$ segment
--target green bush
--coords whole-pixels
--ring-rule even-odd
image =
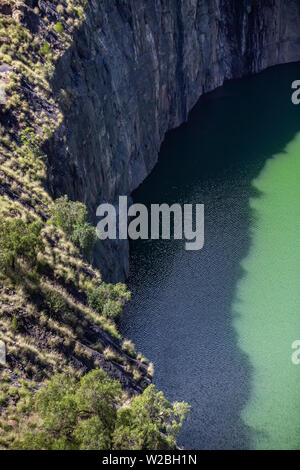
[[[96,240],[96,233],[95,228],[86,221],[87,211],[85,204],[78,202],[70,201],[66,195],[55,201],[54,207],[51,211],[52,216],[50,220],[53,224],[61,228],[79,249],[84,254],[89,254]]]
[[[45,297],[47,306],[48,306],[51,311],[56,313],[57,314],[62,314],[66,313],[68,309],[67,306],[66,302],[61,294],[55,291],[51,291],[47,293]]]
[[[18,388],[14,386],[10,386],[12,387],[9,387],[8,392],[9,395],[13,397],[17,395],[18,395]]]
[[[170,403],[164,396],[163,392],[158,392],[154,385],[150,385],[141,395],[133,400],[130,408],[119,408],[113,438],[113,448],[117,450],[127,449],[128,450],[156,450],[171,449],[175,447],[176,443],[176,438],[182,426],[184,419],[190,408],[188,404],[183,402]]]
[[[57,22],[54,28],[57,33],[59,34],[63,33],[64,29],[64,27],[62,23],[61,22]]]
[[[103,308],[108,295],[107,286],[101,285],[98,287],[90,287],[87,292],[87,298],[89,307],[93,309],[99,313],[100,314],[102,314]]]
[[[78,247],[83,254],[88,255],[91,251],[96,241],[96,235],[95,228],[88,223],[84,221],[81,225],[75,226],[74,230],[70,238],[74,244]]]
[[[43,55],[47,55],[51,53],[51,48],[50,44],[46,41],[41,49],[41,54]]]
[[[119,383],[109,378],[103,370],[94,370],[85,376],[79,381],[74,377],[63,374],[54,376],[45,388],[38,392],[36,398],[36,411],[43,422],[41,428],[35,433],[26,433],[23,440],[15,443],[13,448],[26,449],[105,449],[109,448],[117,416],[117,407],[121,401],[122,391]]]
[[[14,218],[10,219],[0,219],[0,269],[6,272],[11,268],[14,270],[17,259],[20,258],[24,259],[33,263],[36,261],[36,256],[38,251],[42,246],[42,242],[40,234],[42,226],[42,222],[37,222],[27,223],[20,218]]]
[[[51,211],[51,222],[55,225],[61,228],[68,236],[72,235],[76,226],[81,225],[85,222],[87,211],[86,207],[83,203],[70,201],[69,200],[67,195],[66,195],[55,200],[54,208]]]
[[[109,299],[104,305],[103,308],[102,313],[105,317],[110,318],[115,318],[121,314],[122,310],[122,304],[120,301],[112,300]]]
[[[93,286],[89,287],[87,291],[87,295],[88,305],[99,313],[103,315],[108,318],[116,318],[122,311],[122,307],[126,301],[130,300],[130,292],[126,290],[126,285],[119,283],[115,285],[109,284],[101,284],[98,286]]]
[[[20,163],[23,168],[28,169],[32,168],[36,171],[41,169],[43,164],[45,157],[41,150],[42,140],[40,136],[36,135],[35,131],[32,128],[28,127],[21,133],[20,137],[22,144],[17,153],[19,158]]]
[[[35,431],[27,432],[12,444],[11,449],[25,449],[70,450],[74,449],[87,450],[97,450],[120,449],[128,450],[141,449],[162,449],[175,448],[176,438],[189,407],[186,403],[168,403],[162,392],[158,392],[153,385],[147,388],[142,395],[132,400],[130,407],[122,407],[123,394],[120,383],[109,378],[103,370],[93,370],[79,380],[72,376],[65,374],[56,375],[37,393],[33,412],[39,415],[39,426]]]

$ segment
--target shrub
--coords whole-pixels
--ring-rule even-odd
[[[88,255],[91,251],[96,241],[96,233],[95,228],[85,221],[82,225],[76,226],[71,236],[71,240],[80,250],[83,254]]]
[[[99,287],[90,287],[87,291],[87,298],[89,307],[101,314],[108,294],[107,289],[102,283]]]
[[[21,166],[26,169],[32,168],[35,170],[40,170],[42,167],[42,162],[45,158],[45,156],[41,150],[42,140],[40,136],[36,135],[33,129],[28,126],[21,134],[20,139],[21,137],[22,147],[18,149],[18,155]]]
[[[0,391],[0,406],[4,406],[7,402],[7,397],[4,391]]]
[[[66,302],[61,294],[55,291],[51,291],[46,293],[46,303],[49,308],[51,311],[56,313],[57,314],[62,314],[62,315],[68,311]]]
[[[136,450],[145,450],[149,449],[154,450],[174,448],[176,444],[176,438],[181,428],[184,419],[189,410],[189,406],[185,402],[180,403],[176,402],[172,404],[168,402],[163,393],[156,390],[154,385],[150,385],[141,396],[134,398],[129,408],[120,408],[118,412],[116,424],[113,437],[113,448],[117,450],[119,449]]]
[[[130,300],[130,293],[124,284],[119,283],[115,285],[111,284],[101,284],[97,286],[93,285],[88,287],[87,292],[87,296],[88,304],[91,308],[95,310],[100,314],[108,318],[114,318],[118,316],[122,311],[122,307],[126,301]]]
[[[62,23],[61,22],[57,22],[54,28],[57,33],[59,34],[63,33],[64,29],[64,27]]]
[[[109,378],[103,370],[95,370],[80,379],[64,374],[54,376],[42,390],[37,393],[36,400],[36,410],[42,421],[42,425],[38,431],[34,433],[27,432],[22,440],[14,444],[13,448],[26,449],[65,449],[109,449],[117,415],[117,407],[121,402],[122,391],[119,383]]]
[[[115,318],[121,314],[122,310],[122,305],[120,301],[111,300],[109,299],[104,305],[102,312],[103,315],[108,318]]]
[[[140,372],[137,368],[134,368],[132,373],[133,375],[133,379],[137,382],[139,382],[140,381],[142,376]]]
[[[5,371],[4,371],[1,376],[1,381],[4,382],[10,382],[11,380],[11,378],[9,374]]]
[[[54,225],[60,227],[80,250],[82,253],[87,254],[91,251],[96,240],[96,232],[93,226],[86,222],[87,210],[85,204],[78,202],[70,201],[66,195],[55,201],[54,207],[51,211],[52,216],[50,220]]]
[[[55,200],[54,208],[51,211],[51,222],[56,226],[60,227],[68,236],[72,235],[74,231],[74,227],[78,225],[82,225],[85,221],[87,213],[86,207],[83,203],[70,201],[69,200],[67,195],[66,195]]]
[[[123,301],[121,302],[124,303],[130,300],[131,296],[131,292],[127,290],[127,286],[125,284],[121,283],[116,283],[118,284],[108,284],[109,291],[111,299]]]
[[[46,41],[41,49],[41,54],[43,55],[47,55],[51,53],[51,48],[50,44]]]
[[[10,386],[12,387],[9,387],[8,392],[9,395],[13,397],[17,395],[18,395],[18,388],[14,386]]]
[[[103,353],[106,359],[112,361],[117,361],[118,357],[117,353],[113,351],[110,347],[106,347]]]
[[[17,258],[21,258],[33,263],[36,261],[36,256],[38,251],[42,246],[42,242],[40,234],[42,226],[42,222],[37,222],[27,223],[20,218],[14,218],[12,219],[4,219],[0,220],[0,269],[6,272],[10,268],[14,269]]]
[[[148,363],[148,361],[146,357],[145,357],[140,353],[138,353],[137,356],[137,358],[141,363],[146,364]]]
[[[34,414],[37,425],[35,431],[30,431],[28,426],[20,426],[25,432],[12,443],[11,449],[23,449],[70,450],[74,449],[89,450],[96,450],[121,449],[125,450],[146,449],[167,449],[174,448],[176,443],[175,439],[181,427],[183,420],[189,409],[187,403],[168,403],[162,392],[158,392],[153,385],[149,386],[142,395],[132,399],[130,406],[122,407],[123,394],[120,383],[109,378],[103,370],[93,370],[80,379],[66,374],[55,375],[36,395]]]
[[[133,357],[135,356],[135,347],[132,341],[125,339],[122,344],[122,350],[126,352]]]

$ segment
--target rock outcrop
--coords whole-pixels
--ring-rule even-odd
[[[49,185],[54,195],[68,193],[71,198],[85,202],[93,218],[97,206],[104,201],[116,201],[119,195],[130,194],[151,171],[157,161],[159,148],[166,132],[182,123],[201,95],[221,85],[225,80],[258,72],[272,65],[300,60],[300,1],[293,0],[90,0],[86,9],[87,19],[76,35],[74,42],[58,63],[53,81],[53,88],[64,115],[63,123],[48,144],[49,166]],[[99,243],[95,259],[105,278],[113,281],[124,279],[128,271],[128,244]]]

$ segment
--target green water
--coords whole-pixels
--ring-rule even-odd
[[[205,207],[205,244],[202,251],[186,252],[183,241],[155,240],[137,240],[131,243],[130,275],[128,282],[133,297],[120,320],[119,328],[123,334],[133,340],[139,350],[155,364],[154,384],[172,401],[185,400],[191,405],[191,415],[184,425],[177,442],[186,449],[207,449],[300,448],[300,367],[292,364],[292,343],[300,338],[300,139],[300,107],[291,103],[291,83],[300,76],[300,62],[272,68],[258,75],[225,83],[223,87],[208,95],[202,97],[184,125],[168,134],[162,147],[158,163],[152,173],[133,195],[134,202],[146,204],[159,203],[203,203]]]
[[[253,182],[253,186],[258,192],[258,196],[250,200],[250,206],[253,212],[252,243],[248,257],[242,263],[244,276],[238,285],[235,307],[236,315],[234,324],[239,336],[239,346],[248,356],[253,369],[252,378],[252,391],[248,402],[242,413],[242,419],[251,429],[253,447],[259,449],[300,449],[300,366],[293,365],[291,358],[293,341],[300,338],[300,180],[300,135],[299,133],[283,152],[268,160],[260,174]]]

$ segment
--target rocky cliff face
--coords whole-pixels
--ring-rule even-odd
[[[49,164],[49,184],[54,196],[67,192],[72,199],[85,201],[92,216],[101,201],[116,201],[119,195],[130,194],[151,171],[157,160],[158,152],[166,131],[177,126],[187,119],[188,113],[202,94],[221,85],[224,80],[258,72],[269,66],[290,61],[300,60],[300,0],[90,0],[86,9],[87,19],[76,35],[73,45],[59,61],[53,81],[53,87],[65,119],[48,146]],[[114,280],[124,279],[128,270],[128,244],[101,243],[98,247],[95,261],[106,279]]]

